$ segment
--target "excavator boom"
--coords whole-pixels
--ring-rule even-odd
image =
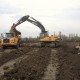
[[[24,22],[28,19],[29,15],[26,16],[24,16],[15,23],[13,23],[12,27],[11,25],[10,33],[13,33],[19,35],[22,33],[17,30],[16,29],[17,26]]]
[[[27,16],[24,16],[15,23],[13,23],[12,27],[11,25],[10,33],[13,33],[19,35],[22,33],[17,30],[16,29],[17,26],[26,21],[27,21],[35,25],[41,29],[41,33],[44,33],[44,35],[46,31],[45,30],[44,26],[38,21],[32,17],[29,16],[29,15],[25,15]]]
[[[44,26],[38,21],[32,17],[30,17],[31,19],[28,18],[27,21],[37,26],[41,29],[41,32],[46,32]]]

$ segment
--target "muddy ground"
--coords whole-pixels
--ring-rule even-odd
[[[20,49],[11,49],[13,50],[9,49],[5,49],[7,50],[1,52],[0,55],[0,66],[10,60],[15,59],[20,56],[28,53],[29,51],[35,49],[33,48],[32,48],[28,47],[30,48],[23,47]]]
[[[0,76],[0,80],[80,80],[80,55],[78,50],[73,47],[75,47],[75,43],[73,42],[62,42],[60,47],[56,48],[44,47],[38,47],[38,44],[37,47],[25,46],[27,47],[21,47],[20,49],[16,50],[5,50],[5,51],[0,53],[0,67],[8,62],[13,61],[11,60],[15,60],[15,63],[14,65],[13,63],[13,67],[12,69],[8,71],[8,66],[3,67],[5,70],[4,74]],[[31,45],[33,45],[32,42]],[[22,59],[21,57],[22,55]],[[14,59],[18,59],[16,60]]]
[[[80,80],[80,55],[78,49],[76,49],[74,48],[74,44],[69,42],[63,44],[62,45],[58,50],[58,55],[57,56],[59,61],[57,62],[59,62],[59,66],[57,70],[58,74],[57,72],[56,78],[57,76],[56,80]]]

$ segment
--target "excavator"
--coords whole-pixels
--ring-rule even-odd
[[[9,33],[2,33],[1,35],[0,44],[3,49],[9,46],[15,46],[13,47],[18,48],[20,44],[21,38],[21,32],[17,30],[16,29],[17,26],[26,21],[30,22],[31,23],[40,28],[41,32],[40,35],[39,40],[41,43],[42,48],[43,47],[50,43],[54,43],[55,45],[56,47],[56,45],[59,41],[60,40],[60,36],[54,35],[56,36],[51,35],[53,36],[49,36],[48,31],[46,31],[44,27],[41,22],[40,22],[32,17],[28,16],[30,15],[25,15],[27,16],[24,16],[21,18],[15,23],[12,24],[14,25],[12,25]]]

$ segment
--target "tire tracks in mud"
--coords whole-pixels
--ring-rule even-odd
[[[44,75],[42,79],[43,80],[56,80],[56,76],[58,65],[57,59],[58,61],[57,56],[57,50],[55,49],[51,49],[51,51],[50,60],[48,65],[45,70]]]
[[[29,80],[41,80],[41,78],[44,74],[44,71],[49,62],[50,58],[51,50],[50,48],[39,48],[39,50],[36,50],[38,51],[32,53],[31,55],[26,58],[22,60],[14,66],[14,69],[10,70],[10,71],[5,73],[3,77],[7,79],[6,80],[10,79],[11,80],[13,79],[18,80],[18,79],[21,80],[26,80],[24,79]]]
[[[19,57],[15,59],[11,60],[7,62],[1,66],[0,67],[0,76],[4,75],[5,72],[12,70],[15,65],[16,64],[28,57],[29,55],[34,54],[32,53],[38,51],[38,49],[35,49],[31,51],[26,54],[22,55]]]
[[[43,47],[45,48],[34,48],[32,51],[28,52],[28,54],[21,55],[21,56],[15,59],[13,59],[4,64],[0,67],[0,73],[2,69],[1,77],[0,79],[5,80],[5,79],[8,80],[8,79],[10,80],[14,79],[15,80],[19,80],[17,79],[22,80],[56,80],[56,76],[58,64],[57,59],[57,50],[55,49],[49,48]],[[4,69],[7,65],[8,69],[6,70]]]
[[[28,53],[30,51],[34,49],[35,48],[31,49],[33,48],[28,48],[26,47],[21,49],[15,50],[9,50],[11,49],[6,50],[3,52],[1,52],[0,57],[0,66],[11,60],[15,59],[23,55]]]

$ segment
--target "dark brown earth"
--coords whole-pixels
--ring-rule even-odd
[[[59,54],[58,52],[58,58],[59,62],[58,60],[59,64],[58,72],[57,76],[57,80],[80,80],[80,55],[78,54],[78,50],[74,48],[73,44],[69,42],[68,43],[62,44],[62,45],[58,50]]]
[[[0,56],[0,66],[9,61],[10,60],[15,59],[20,56],[26,54],[30,51],[34,49],[35,48],[32,48],[28,47],[30,48],[22,47],[24,48],[20,49],[13,50],[9,52],[2,52]]]
[[[44,70],[48,64],[49,60],[50,60],[50,56],[51,50],[50,48],[40,48],[38,52],[34,53],[27,58],[20,62],[21,63],[16,64],[14,69],[9,72],[5,73],[4,76],[4,78],[5,76],[7,80],[15,79],[18,80],[18,79],[22,80],[26,79],[27,80],[40,80],[41,78],[44,74]]]
[[[51,50],[55,51],[56,49],[57,53],[55,55],[56,58],[52,60],[54,60],[57,59],[57,64],[58,62],[56,77],[55,79],[58,80],[80,80],[80,55],[78,50],[76,49],[75,48],[75,43],[73,42],[62,42],[60,47],[53,49],[55,48],[43,47],[44,48],[38,47],[39,48],[35,47],[30,47],[34,44],[31,43],[31,46],[27,47],[27,46],[17,50],[13,50],[10,52],[5,52],[1,53],[0,58],[0,66],[11,60],[15,59],[21,56],[26,54],[27,56],[28,52],[31,52],[32,51],[32,55],[31,53],[29,56],[18,63],[15,64],[13,69],[8,72],[5,72],[3,76],[0,79],[1,80],[41,80],[44,75],[45,69],[49,63],[50,62],[51,54]],[[38,51],[33,51],[31,50],[36,50]],[[55,62],[56,62],[56,61],[52,61]]]

